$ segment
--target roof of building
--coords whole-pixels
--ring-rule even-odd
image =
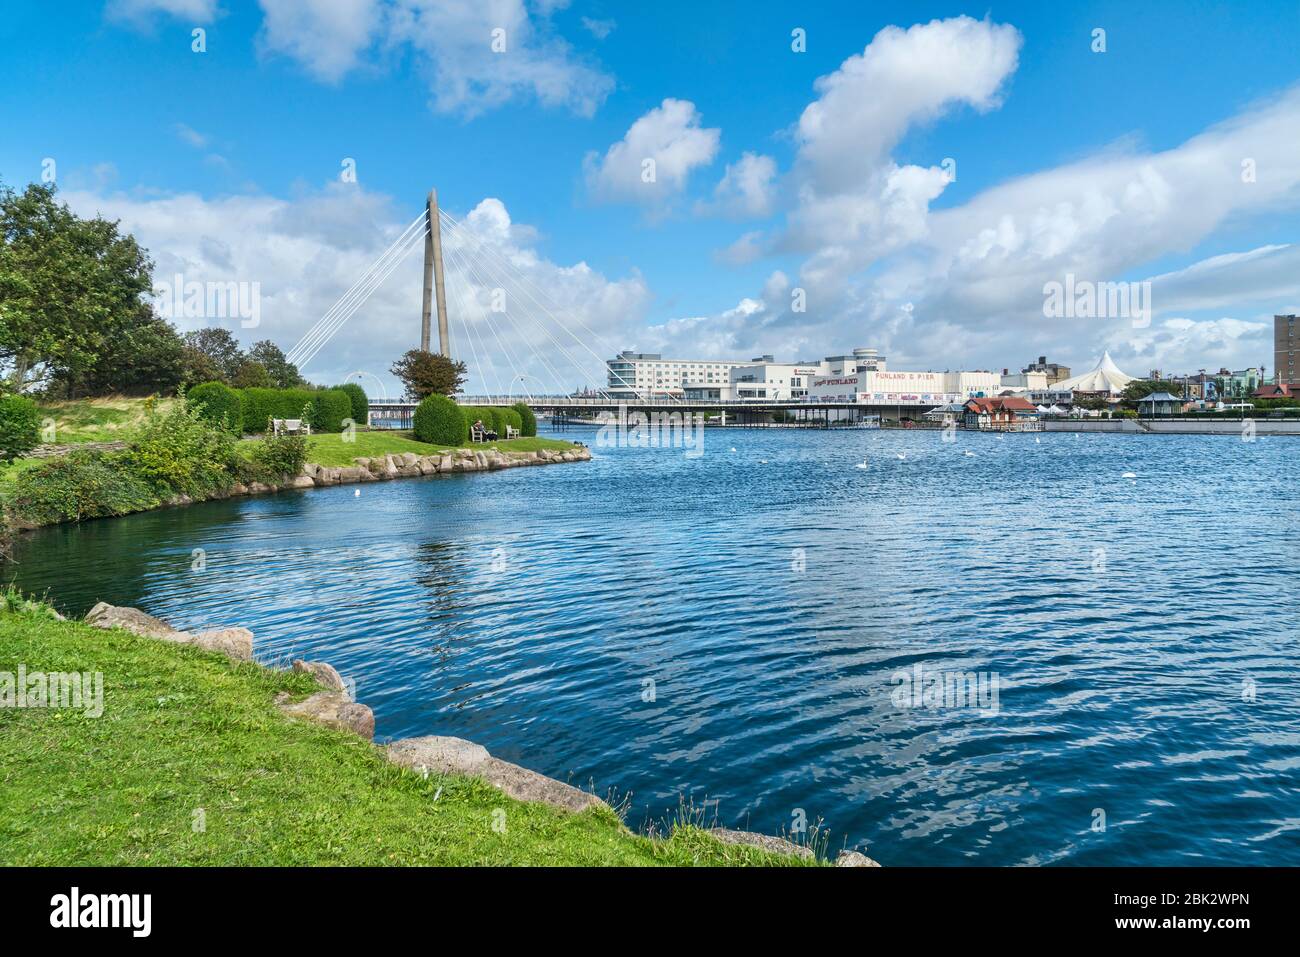
[[[1145,402],[1182,402],[1181,397],[1173,395],[1167,392],[1162,391],[1160,392],[1153,392],[1138,400],[1139,404]]]
[[[1017,412],[1039,412],[1038,407],[1020,396],[1010,396],[1008,397],[982,397],[969,399],[963,407],[978,412],[1006,411]]]
[[[1264,384],[1253,391],[1252,396],[1258,398],[1281,397],[1295,397],[1300,398],[1300,385],[1292,384]]]
[[[1106,351],[1096,367],[1089,372],[1054,383],[1052,387],[1053,391],[1106,392],[1113,394],[1121,393],[1125,387],[1136,378],[1125,373],[1117,367]]]

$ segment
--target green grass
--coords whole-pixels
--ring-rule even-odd
[[[55,424],[54,442],[59,444],[116,441],[125,439],[129,432],[139,426],[145,418],[147,398],[109,397],[101,398],[40,402],[41,418],[52,418]],[[174,399],[158,399],[159,407],[165,407],[176,400]]]
[[[96,718],[74,710],[0,708],[0,865],[797,865],[805,860],[722,844],[697,827],[683,826],[661,841],[631,834],[610,811],[590,810],[576,815],[515,801],[480,780],[458,777],[423,777],[387,764],[377,747],[345,732],[283,718],[272,702],[277,691],[303,696],[315,688],[306,677],[249,664],[236,665],[220,656],[131,634],[57,621],[47,609],[0,595],[0,670],[103,672],[104,714]],[[505,833],[492,829],[496,809],[505,810]],[[195,829],[201,809],[204,828]]]
[[[353,437],[355,441],[345,442],[342,434],[322,434],[309,436],[308,461],[322,466],[351,466],[355,457],[380,457],[387,453],[411,452],[417,455],[439,454],[448,451],[448,447],[429,444],[415,440],[410,432],[388,431],[358,432]],[[504,452],[525,452],[549,449],[561,451],[573,449],[573,443],[557,440],[531,437],[492,442],[464,447],[480,450],[496,448]],[[244,440],[246,444],[256,440]]]

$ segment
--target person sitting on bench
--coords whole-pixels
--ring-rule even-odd
[[[481,419],[476,420],[472,428],[472,435],[482,435],[481,441],[494,441],[498,439],[498,434],[494,431],[487,429],[484,425]]]

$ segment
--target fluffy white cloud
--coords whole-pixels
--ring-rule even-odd
[[[701,127],[701,117],[693,102],[669,98],[636,120],[621,140],[610,146],[603,158],[593,151],[587,155],[584,162],[588,186],[593,196],[604,201],[623,201],[658,207],[681,192],[692,170],[712,163],[718,151],[721,130]]]
[[[336,82],[359,65],[364,52],[368,50],[379,32],[384,18],[385,6],[378,0],[258,0],[265,14],[259,45],[263,51],[284,54],[298,61],[309,74],[322,81]]]
[[[289,200],[265,196],[231,196],[209,200],[191,193],[169,196],[65,190],[61,196],[81,215],[100,213],[118,220],[144,244],[156,261],[155,282],[171,284],[178,273],[184,282],[259,284],[260,325],[244,329],[238,316],[173,317],[181,331],[212,325],[226,326],[246,344],[269,337],[288,352],[398,236],[415,211],[398,212],[387,197],[335,183],[324,190]],[[507,388],[517,372],[526,375],[529,389],[551,391],[604,382],[601,362],[577,343],[580,336],[602,360],[627,341],[626,331],[642,319],[650,296],[639,274],[611,281],[582,262],[566,265],[552,262],[537,252],[535,230],[512,222],[503,203],[486,198],[463,218],[473,234],[445,233],[445,249],[449,314],[454,354],[470,366],[470,389]],[[380,376],[394,395],[399,388],[387,370],[396,357],[419,343],[422,286],[419,244],[304,371],[314,381],[333,382],[358,369]],[[506,291],[505,314],[489,312],[498,287]],[[571,335],[544,314],[539,302],[576,335]]]
[[[777,168],[775,160],[768,156],[746,151],[738,162],[727,165],[723,178],[714,189],[713,203],[704,203],[699,205],[700,212],[715,212],[738,218],[762,218],[770,215],[774,208]]]
[[[145,27],[150,26],[155,16],[164,15],[203,24],[212,22],[219,13],[218,0],[109,0],[106,9],[109,18]]]
[[[259,0],[266,14],[260,42],[264,50],[292,57],[317,79],[336,83],[363,62],[373,47],[394,54],[410,49],[429,80],[435,110],[472,115],[519,97],[532,97],[547,106],[566,107],[582,115],[591,115],[612,89],[612,78],[576,59],[568,45],[554,33],[548,19],[556,5],[539,5],[532,16],[521,0],[453,0]]]

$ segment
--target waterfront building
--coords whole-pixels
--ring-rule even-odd
[[[1297,345],[1297,314],[1274,315],[1274,383],[1279,384],[1293,384],[1300,383],[1300,371],[1296,366],[1295,352]]]
[[[1070,377],[1071,368],[1057,363],[1048,363],[1045,356],[1039,356],[1037,362],[1028,364],[1022,373],[1043,373],[1046,377],[1046,386],[1050,386]]]
[[[701,391],[730,389],[730,373],[733,368],[750,365],[752,361],[709,359],[666,359],[660,354],[634,352],[626,349],[615,359],[607,360],[607,390],[611,397],[622,399],[650,398],[657,396],[686,397],[688,390]],[[731,398],[731,394],[725,395],[692,395],[696,398]]]
[[[1252,393],[1252,397],[1264,399],[1275,398],[1293,398],[1300,399],[1300,385],[1280,384],[1263,384]]]
[[[1041,427],[1038,408],[1032,403],[1018,396],[999,397],[970,398],[964,405],[964,424],[966,428],[990,431],[1034,431]]]
[[[1052,383],[1048,390],[1052,395],[1054,401],[1072,401],[1076,397],[1100,397],[1112,401],[1117,401],[1126,386],[1137,378],[1125,373],[1116,366],[1108,352],[1105,352],[1095,368],[1086,373]]]
[[[754,364],[733,368],[730,372],[730,383],[733,396],[738,399],[797,400],[808,395],[811,381],[820,375],[825,364],[832,362],[829,358],[823,362],[777,363],[770,354],[752,360]]]
[[[1183,404],[1182,399],[1167,392],[1162,391],[1151,393],[1138,400],[1137,407],[1139,415],[1148,416],[1171,415],[1181,411]]]

